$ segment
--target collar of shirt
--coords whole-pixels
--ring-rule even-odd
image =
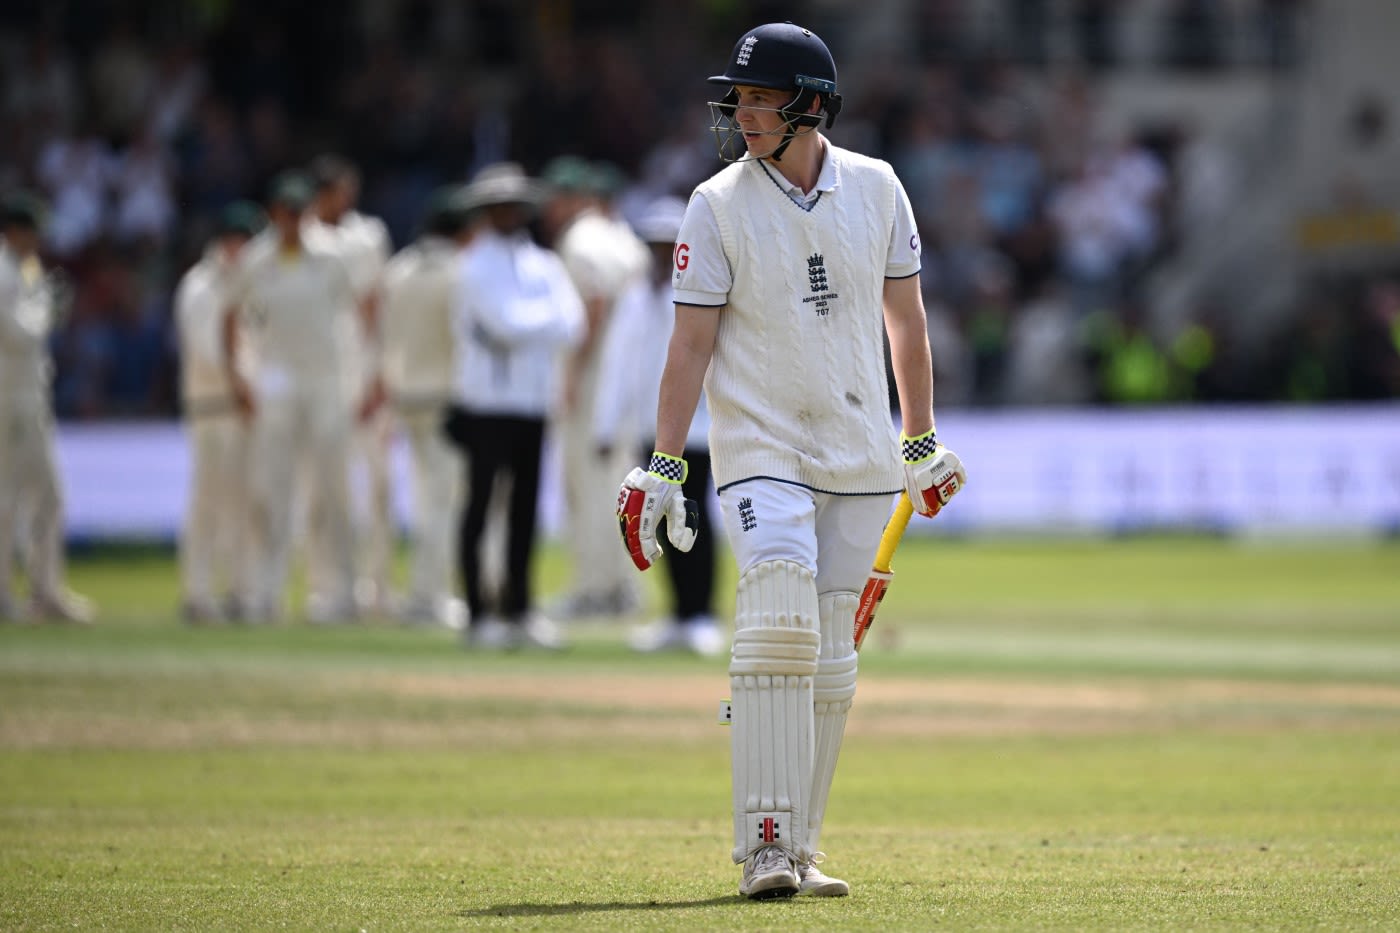
[[[805,193],[799,185],[792,183],[780,172],[761,162],[761,166],[787,195],[799,206],[807,207],[816,199],[823,194],[834,190],[839,185],[839,176],[837,164],[833,156],[832,147],[823,140],[822,151],[822,161],[817,181],[811,191]]]

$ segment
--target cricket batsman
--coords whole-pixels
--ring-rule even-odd
[[[88,600],[69,591],[65,585],[63,500],[54,449],[50,396],[51,364],[47,343],[58,313],[56,289],[39,256],[40,233],[47,208],[37,196],[26,192],[12,192],[0,202],[0,383],[0,623],[21,617],[12,593],[13,561],[18,547],[26,556],[29,581],[29,618],[90,624],[95,611]]]
[[[711,413],[710,453],[723,521],[739,573],[730,666],[734,861],[744,866],[738,892],[747,898],[847,895],[850,884],[822,872],[821,827],[856,682],[855,613],[894,494],[904,490],[924,516],[935,515],[966,481],[962,466],[935,438],[930,350],[921,295],[919,239],[908,197],[888,164],[833,145],[819,130],[832,125],[842,109],[835,62],[825,43],[811,31],[789,22],[761,25],[741,35],[723,72],[708,79],[723,91],[710,105],[721,157],[733,163],[696,187],[674,246],[675,326],[661,383],[655,449],[646,468],[632,469],[622,484],[616,509],[625,544],[637,567],[645,569],[661,556],[661,525],[672,546],[685,552],[695,541],[693,510],[680,491],[686,477],[685,436],[703,385]],[[893,426],[884,362],[884,339],[888,342],[904,431]]]

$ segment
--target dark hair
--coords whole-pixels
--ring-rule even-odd
[[[333,153],[324,153],[314,158],[308,168],[308,173],[317,191],[323,191],[347,177],[359,178],[359,172],[355,164],[348,159]]]
[[[27,190],[18,190],[7,193],[0,201],[0,225],[7,227],[23,227],[36,230],[42,226],[47,212],[43,199],[35,193]]]

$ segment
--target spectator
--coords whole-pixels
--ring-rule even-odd
[[[153,125],[148,123],[112,160],[110,174],[115,201],[113,231],[119,244],[135,246],[140,254],[154,254],[165,246],[178,220],[174,194],[174,166]]]
[[[45,232],[47,245],[59,259],[70,259],[106,233],[110,218],[108,192],[112,167],[112,157],[109,147],[90,124],[84,124],[71,133],[61,133],[49,141],[39,152],[35,175],[46,191],[53,206],[51,218]]]

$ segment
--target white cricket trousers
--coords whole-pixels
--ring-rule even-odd
[[[411,465],[413,523],[410,566],[410,599],[413,603],[436,606],[453,594],[453,577],[456,567],[456,543],[464,474],[461,455],[448,443],[443,427],[446,404],[398,410],[396,415],[406,434]]]
[[[818,594],[842,591],[861,593],[869,575],[882,531],[892,507],[892,495],[849,496],[821,493],[802,486],[772,480],[756,479],[730,486],[719,493],[723,522],[740,577],[758,563],[776,560],[792,561],[813,570]]]
[[[9,594],[17,549],[25,554],[31,596],[49,596],[61,593],[64,573],[63,552],[63,503],[54,450],[52,414],[42,399],[0,399],[0,601],[5,601]]]
[[[304,493],[312,497],[305,514],[316,515],[324,523],[327,573],[325,597],[329,605],[349,611],[353,606],[354,546],[348,491],[348,463],[351,428],[342,390],[331,380],[324,385],[300,386],[274,398],[260,399],[252,430],[250,475],[253,500],[255,610],[276,619],[283,608],[290,567],[298,488],[304,477],[315,476]]]
[[[235,598],[241,603],[250,597],[249,536],[250,497],[248,475],[250,431],[232,409],[195,414],[186,418],[186,429],[190,447],[191,475],[180,549],[183,597],[187,606],[208,610],[216,609],[221,598]]]
[[[351,429],[351,448],[350,507],[358,551],[356,558],[359,578],[369,586],[382,609],[388,594],[393,546],[397,535],[393,515],[390,451],[395,424],[393,415],[387,406],[382,406],[365,420],[354,419]]]

